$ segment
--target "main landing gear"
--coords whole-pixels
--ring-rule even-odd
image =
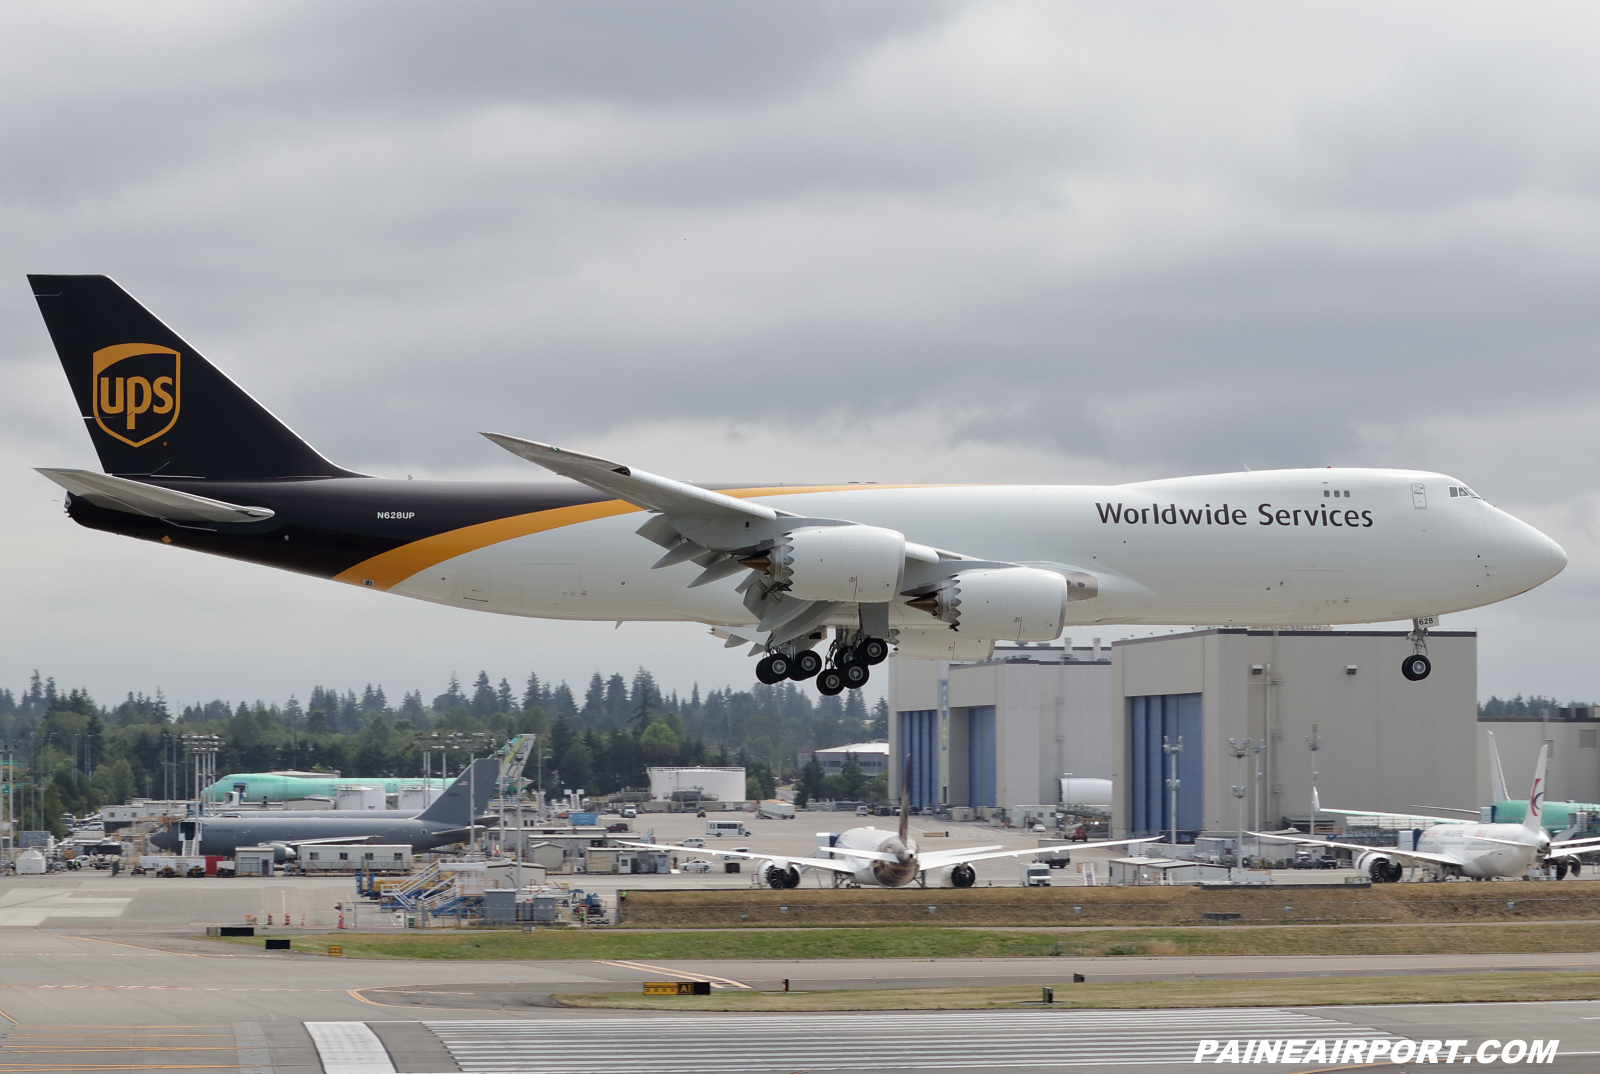
[[[786,679],[801,681],[816,677],[818,692],[828,696],[836,695],[847,689],[858,689],[870,681],[869,667],[884,662],[889,653],[889,645],[882,639],[860,636],[858,632],[840,632],[830,650],[825,668],[823,656],[809,649],[787,652],[783,651],[771,653],[758,663],[756,670],[758,680],[767,685],[773,685]]]
[[[1413,630],[1406,636],[1413,645],[1414,653],[1405,658],[1402,664],[1402,674],[1408,681],[1420,681],[1426,679],[1431,672],[1431,661],[1427,654],[1426,639],[1429,627],[1437,626],[1437,617],[1431,616],[1413,620]]]

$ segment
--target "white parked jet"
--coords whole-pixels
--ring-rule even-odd
[[[559,477],[546,483],[383,480],[347,471],[325,459],[111,281],[103,276],[49,276],[29,278],[105,473],[48,468],[40,472],[67,490],[67,514],[83,526],[153,542],[222,555],[442,604],[509,615],[595,621],[677,621],[705,623],[730,646],[750,645],[762,681],[815,678],[823,694],[861,686],[892,645],[906,657],[974,659],[990,656],[995,641],[1052,641],[1072,624],[1350,624],[1411,619],[1415,625],[1401,671],[1413,681],[1429,675],[1425,635],[1440,615],[1504,600],[1553,578],[1567,563],[1561,547],[1445,474],[1396,469],[1299,469],[1174,478],[1117,485],[875,485],[701,487],[530,440],[486,433],[493,442]]]
[[[1568,859],[1600,849],[1600,837],[1553,843],[1541,823],[1544,794],[1544,780],[1549,746],[1541,746],[1530,794],[1528,811],[1521,823],[1477,824],[1441,818],[1426,818],[1437,822],[1421,832],[1412,848],[1379,848],[1329,840],[1264,833],[1250,833],[1261,838],[1309,846],[1334,847],[1353,850],[1355,867],[1366,871],[1375,882],[1398,882],[1406,865],[1426,866],[1436,879],[1463,877],[1478,879],[1525,876],[1530,868],[1554,863],[1559,877],[1565,877]],[[1353,814],[1358,811],[1326,809],[1330,812]],[[1366,813],[1361,815],[1397,816],[1393,814]]]
[[[923,852],[910,834],[909,765],[902,785],[899,831],[884,831],[871,826],[853,828],[839,834],[831,847],[818,849],[829,857],[796,856],[740,851],[727,852],[722,856],[761,862],[762,878],[774,890],[800,886],[802,870],[823,870],[862,886],[899,888],[915,882],[927,886],[971,887],[977,878],[972,863],[989,859],[1035,857],[1061,851],[1060,846],[1005,851],[998,845]],[[1157,841],[1159,837],[1142,838],[1072,844],[1074,851]],[[675,845],[624,843],[635,848],[679,850],[691,854],[704,852],[696,848]]]

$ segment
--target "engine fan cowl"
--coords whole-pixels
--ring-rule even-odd
[[[784,534],[764,556],[746,562],[786,585],[790,595],[805,600],[881,603],[891,601],[901,588],[905,562],[905,538],[901,532],[872,526],[845,525],[796,529]]]
[[[1049,641],[1059,637],[1064,625],[1069,594],[1068,580],[1058,573],[1034,568],[1015,568],[966,571],[959,573],[933,593],[909,604],[928,612],[965,635],[1012,641]]]

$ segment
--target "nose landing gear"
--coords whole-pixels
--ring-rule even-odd
[[[1431,660],[1427,654],[1426,639],[1429,628],[1437,625],[1438,621],[1436,616],[1413,619],[1413,629],[1407,636],[1414,649],[1413,654],[1406,657],[1402,663],[1402,674],[1407,680],[1415,682],[1426,679],[1431,674]]]

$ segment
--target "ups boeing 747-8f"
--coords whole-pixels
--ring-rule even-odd
[[[1549,537],[1488,503],[1458,478],[1431,472],[1330,467],[1186,477],[1115,485],[691,485],[612,461],[501,433],[484,433],[491,442],[554,475],[524,482],[410,481],[359,475],[329,462],[112,281],[104,276],[33,275],[31,285],[104,471],[40,470],[67,490],[66,513],[86,527],[466,609],[553,619],[681,621],[708,625],[729,647],[749,645],[762,681],[813,678],[824,694],[861,686],[893,647],[909,658],[978,659],[998,641],[1051,641],[1073,625],[1202,623],[1265,626],[1415,621],[1408,644],[1394,655],[1409,680],[1427,677],[1426,633],[1440,615],[1486,605],[1528,591],[1563,570],[1567,556]]]

